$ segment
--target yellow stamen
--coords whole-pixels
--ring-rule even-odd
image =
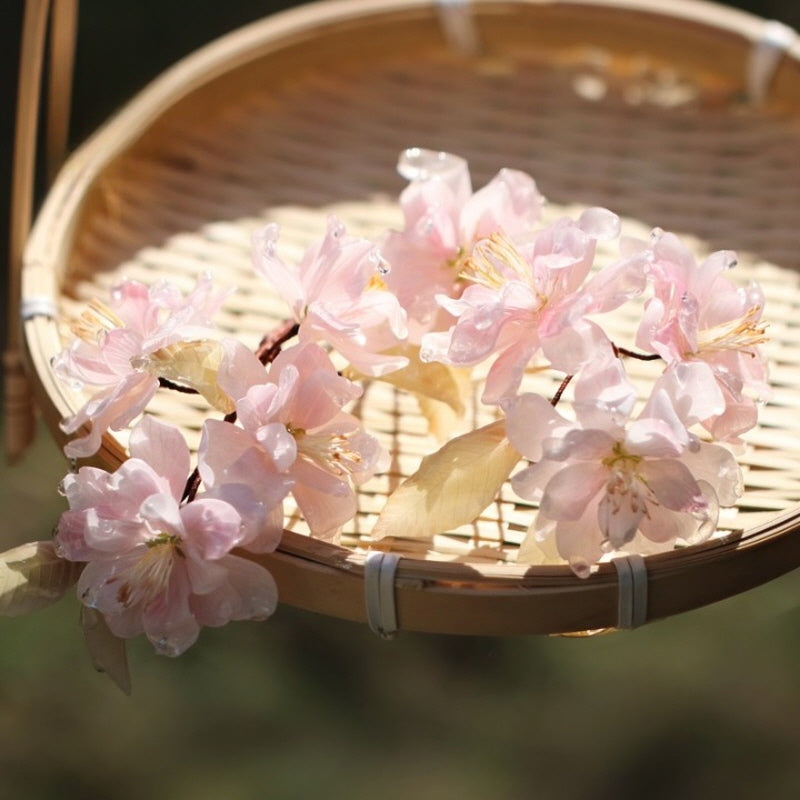
[[[378,273],[373,273],[364,288],[364,291],[387,291],[388,289],[387,285],[382,277]]]
[[[337,477],[342,477],[357,470],[362,461],[362,457],[359,452],[351,448],[348,436],[341,434],[308,434],[305,430],[288,425],[287,430],[296,440],[299,453]]]
[[[757,305],[748,309],[742,317],[721,324],[698,332],[697,353],[716,352],[730,350],[748,352],[755,357],[754,349],[759,345],[768,341],[766,334],[766,323],[759,321],[761,306]]]
[[[492,289],[500,289],[509,281],[508,274],[503,274],[499,269],[501,265],[511,270],[519,280],[529,283],[530,268],[521,254],[510,240],[501,233],[497,232],[492,234],[489,238],[478,242],[459,273],[459,277],[472,282],[481,284]]]
[[[83,340],[92,343],[97,342],[99,338],[113,329],[124,327],[124,321],[108,306],[100,300],[95,298],[89,302],[89,307],[83,311],[79,319],[71,324],[71,329],[74,334]]]

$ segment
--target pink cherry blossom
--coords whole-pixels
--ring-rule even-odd
[[[457,156],[413,148],[402,153],[398,169],[411,182],[400,197],[405,223],[403,231],[389,231],[381,252],[391,269],[384,279],[409,314],[409,340],[418,345],[423,332],[439,329],[446,325],[436,301],[437,294],[457,297],[463,288],[460,272],[476,241],[501,232],[512,240],[526,236],[539,219],[544,201],[531,177],[517,170],[503,169],[484,187],[473,193],[467,162]]]
[[[489,371],[482,401],[495,404],[517,391],[528,363],[541,351],[552,368],[572,375],[599,354],[611,351],[611,344],[602,328],[588,316],[609,311],[642,292],[645,286],[644,256],[639,254],[626,258],[590,276],[597,239],[617,236],[619,218],[604,209],[590,209],[576,222],[565,217],[539,232],[531,244],[518,248],[502,236],[494,236],[477,244],[461,274],[471,281],[458,300],[439,295],[438,302],[458,320],[447,332],[433,332],[423,337],[422,359],[469,367],[497,354]]]
[[[729,251],[715,252],[699,264],[684,243],[673,234],[656,232],[652,249],[653,255],[649,270],[654,286],[654,297],[647,302],[637,336],[637,345],[644,350],[657,353],[666,361],[668,372],[682,367],[681,382],[691,380],[696,386],[696,391],[722,400],[721,406],[707,416],[697,419],[717,440],[735,439],[755,425],[757,418],[757,402],[766,399],[769,393],[766,361],[759,345],[766,341],[765,325],[761,320],[764,303],[763,291],[755,284],[739,288],[728,278],[728,271],[735,263],[735,256]]]
[[[126,280],[112,290],[109,305],[94,299],[73,329],[77,338],[55,358],[54,367],[57,374],[76,388],[99,387],[89,401],[74,415],[62,422],[62,430],[71,435],[88,424],[89,433],[68,443],[63,449],[68,457],[87,457],[99,450],[102,434],[109,429],[119,430],[131,423],[145,408],[159,387],[158,358],[171,346],[183,341],[205,346],[206,340],[214,335],[211,319],[229,293],[213,289],[209,275],[203,275],[185,298],[176,287],[164,281],[148,287],[136,281]],[[207,387],[196,385],[198,392]]]
[[[250,480],[255,485],[268,485],[276,470],[291,481],[291,491],[312,533],[325,539],[335,536],[342,524],[354,516],[357,506],[354,489],[386,466],[386,455],[375,438],[365,432],[359,420],[342,408],[360,396],[361,388],[338,374],[325,351],[316,344],[301,344],[282,351],[267,371],[245,347],[231,347],[229,357],[220,372],[220,382],[235,400],[239,427],[222,422],[208,421],[200,448],[201,474],[207,483]]]
[[[298,265],[287,264],[277,254],[279,227],[273,223],[255,234],[253,255],[255,268],[270,281],[274,289],[286,301],[299,325],[299,342],[327,342],[363,374],[378,376],[407,366],[408,359],[386,352],[404,343],[407,333],[406,316],[395,296],[385,288],[380,270],[382,262],[375,244],[369,240],[346,237],[344,226],[331,215],[324,239],[308,248]]]
[[[189,451],[178,430],[145,416],[131,434],[131,455],[114,474],[89,466],[65,477],[62,487],[71,508],[60,516],[55,542],[63,558],[86,563],[78,583],[80,601],[103,614],[113,634],[126,638],[144,633],[160,653],[175,657],[194,643],[202,626],[220,626],[231,620],[266,618],[276,609],[277,589],[269,572],[259,565],[231,552],[233,548],[247,546],[249,540],[271,537],[273,549],[277,544],[281,529],[268,530],[263,498],[248,497],[238,506],[217,497],[203,495],[184,503],[180,498],[189,470]]]
[[[566,419],[542,396],[526,393],[504,403],[509,440],[524,455],[535,462],[512,478],[513,489],[522,497],[539,503],[539,510],[519,554],[524,562],[532,543],[553,537],[558,553],[583,577],[604,554],[626,549],[642,552],[674,546],[675,542],[696,543],[708,537],[716,527],[719,505],[732,505],[739,495],[741,478],[738,465],[730,451],[719,445],[700,442],[688,432],[665,391],[656,392],[636,418],[628,418],[635,394],[618,367],[606,363],[582,376],[576,389],[575,420]],[[591,402],[591,396],[602,398],[598,403]]]

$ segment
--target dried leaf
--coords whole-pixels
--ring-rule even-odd
[[[21,615],[47,606],[60,599],[67,590],[76,583],[82,569],[83,565],[75,562],[68,561],[59,557],[52,542],[34,542],[19,546],[0,554],[0,615],[9,616]]]
[[[90,658],[95,669],[100,672],[107,674],[126,695],[131,695],[131,681],[127,657],[126,642],[112,633],[103,616],[97,610],[81,605],[80,621]]]
[[[437,362],[422,362],[419,357],[419,347],[409,345],[389,350],[389,354],[406,356],[409,360],[408,366],[381,376],[380,380],[402,389],[446,404],[459,416],[464,415],[466,402],[471,393],[470,370],[454,367]],[[351,367],[343,373],[352,380],[357,380],[365,377]]]
[[[540,541],[533,531],[529,531],[520,546],[517,556],[517,562],[534,566],[553,565],[562,565],[568,562],[558,554],[554,535]]]
[[[218,370],[225,352],[220,342],[208,339],[175,343],[159,349],[143,358],[140,366],[154,375],[194,389],[202,395],[214,408],[225,413],[233,412],[235,406],[231,398],[221,388],[218,383]]]
[[[422,395],[417,395],[418,406],[421,414],[425,417],[428,427],[428,433],[441,443],[445,442],[456,434],[465,433],[469,428],[470,422],[466,415],[459,414],[447,404]]]
[[[388,499],[373,531],[373,536],[381,538],[387,535],[410,538],[428,538],[474,520],[495,498],[502,484],[520,458],[520,454],[512,447],[506,436],[504,420],[500,420],[451,440],[439,450],[423,459],[417,472],[402,483]]]

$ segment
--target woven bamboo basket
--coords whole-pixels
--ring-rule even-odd
[[[286,245],[300,253],[334,211],[354,234],[367,235],[401,223],[396,198],[404,183],[393,170],[399,152],[411,144],[467,157],[477,186],[507,165],[532,173],[553,207],[604,205],[622,214],[631,234],[657,225],[689,237],[698,252],[723,248],[739,251],[739,278],[759,280],[767,294],[773,397],[746,442],[744,495],[708,543],[645,558],[645,585],[608,562],[587,579],[578,579],[567,566],[523,566],[513,558],[532,511],[505,489],[475,523],[427,541],[370,540],[369,532],[383,499],[433,446],[415,404],[400,391],[376,383],[367,387],[360,413],[392,453],[392,471],[364,487],[357,517],[335,545],[310,538],[292,514],[278,551],[260,558],[275,577],[284,603],[350,620],[369,621],[366,598],[375,587],[394,612],[399,629],[464,634],[568,633],[628,626],[681,613],[757,586],[800,565],[800,249],[796,246],[800,214],[800,49],[788,30],[743,13],[701,2],[638,0],[480,0],[473,3],[433,3],[428,0],[336,0],[295,8],[231,33],[177,64],[147,88],[71,156],[52,185],[25,247],[21,277],[22,343],[37,403],[60,442],[59,421],[77,410],[85,399],[53,376],[50,360],[66,343],[67,322],[87,299],[107,292],[123,275],[149,282],[165,276],[188,288],[200,270],[210,269],[219,282],[240,287],[224,310],[223,327],[253,345],[285,312],[250,269],[251,232],[267,221],[279,222]],[[194,443],[207,410],[190,397],[158,395],[155,413],[176,422]],[[113,468],[127,456],[125,432],[106,436],[98,459]],[[400,559],[390,576],[368,567],[371,552],[394,553]],[[639,598],[634,620],[622,618],[619,604],[633,593]]]

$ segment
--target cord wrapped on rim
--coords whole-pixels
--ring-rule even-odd
[[[368,624],[383,636],[400,629],[471,634],[559,633],[637,625],[719,600],[800,566],[800,414],[800,344],[793,321],[800,306],[796,225],[800,204],[800,172],[795,157],[800,125],[800,48],[789,30],[704,2],[675,2],[666,12],[652,1],[430,3],[423,0],[340,0],[287,11],[231,34],[182,61],[144,91],[73,155],[55,181],[24,252],[21,293],[25,347],[39,404],[60,441],[59,422],[81,406],[80,393],[56,379],[50,362],[64,344],[65,322],[88,299],[128,276],[147,282],[166,276],[185,286],[210,265],[218,280],[240,287],[222,324],[253,345],[283,314],[250,273],[250,235],[262,222],[277,221],[289,246],[299,251],[334,211],[353,232],[367,234],[398,223],[396,179],[387,167],[409,143],[463,153],[480,176],[512,163],[534,175],[557,211],[568,203],[606,205],[629,216],[634,235],[654,224],[692,235],[699,251],[729,246],[741,252],[740,275],[757,279],[768,294],[775,397],[746,444],[746,493],[710,542],[667,553],[604,563],[587,579],[578,579],[566,565],[517,565],[514,556],[532,509],[505,492],[472,525],[423,542],[387,537],[377,544],[369,535],[382,499],[412,470],[427,437],[418,411],[398,389],[368,385],[358,411],[382,436],[394,459],[389,475],[361,495],[360,511],[337,545],[309,537],[298,514],[291,514],[278,551],[253,557],[273,573],[283,602]],[[157,397],[155,411],[180,426],[196,447],[204,411],[189,397]],[[115,467],[127,457],[127,432],[106,435],[97,460]],[[477,410],[469,422],[486,424]],[[782,203],[771,201],[778,185]]]

